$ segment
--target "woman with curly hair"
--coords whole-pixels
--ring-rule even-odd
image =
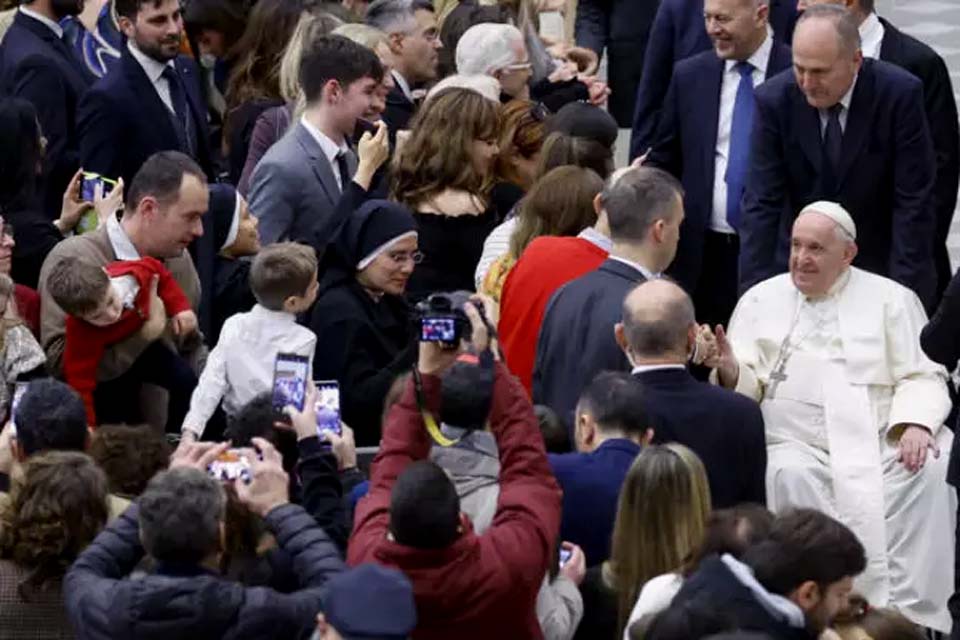
[[[108,519],[107,482],[104,474],[88,456],[76,452],[50,452],[34,456],[23,466],[23,474],[14,478],[8,500],[0,508],[0,629],[4,638],[72,638],[73,634],[66,617],[61,595],[62,579],[68,567],[104,526]]]

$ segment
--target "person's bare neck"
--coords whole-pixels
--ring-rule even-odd
[[[142,256],[148,256],[151,254],[146,249],[148,245],[144,241],[145,233],[139,221],[133,217],[124,216],[120,221],[120,225],[136,249],[138,254]]]
[[[762,30],[759,30],[755,33],[749,54],[746,59],[754,55],[764,44],[768,36],[766,24]]]
[[[332,141],[339,146],[344,144],[346,136],[336,125],[328,109],[321,105],[315,105],[307,108],[304,115],[308,121],[312,125]]]
[[[668,353],[657,356],[633,356],[633,362],[634,366],[648,366],[671,365],[685,365],[687,361],[686,355]]]

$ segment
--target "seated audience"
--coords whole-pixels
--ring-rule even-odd
[[[778,639],[814,640],[824,631],[837,614],[846,608],[854,578],[864,570],[867,562],[863,545],[845,525],[818,511],[798,508],[778,516],[768,537],[747,550],[740,561],[729,554],[705,558],[696,572],[687,578],[671,605],[661,616],[670,616],[677,609],[696,602],[708,602],[713,610],[722,611],[730,620],[729,629],[765,632]]]
[[[409,279],[422,256],[418,250],[418,235],[416,223],[409,211],[398,204],[371,199],[346,220],[329,255],[337,261],[322,276],[315,304],[310,314],[309,326],[318,337],[313,369],[315,380],[335,380],[339,381],[342,419],[355,430],[358,446],[375,446],[380,440],[383,402],[395,378],[409,369],[415,360],[410,310],[404,296]]]
[[[866,599],[858,595],[850,595],[848,608],[834,617],[830,628],[821,635],[821,640],[922,640],[926,637],[921,628],[916,625],[895,609],[891,608],[875,608],[870,606]]]
[[[68,617],[81,638],[104,639],[131,635],[147,625],[167,637],[231,637],[288,638],[299,636],[314,624],[316,613],[321,611],[327,580],[344,569],[337,549],[303,508],[289,503],[287,481],[278,453],[267,441],[256,439],[260,456],[252,456],[250,484],[238,480],[233,486],[241,502],[263,519],[280,549],[287,553],[298,582],[298,591],[283,594],[267,588],[249,588],[213,574],[221,550],[225,511],[225,493],[219,482],[209,476],[205,467],[227,448],[227,444],[190,443],[178,449],[171,461],[171,469],[153,477],[140,499],[93,541],[68,571],[62,588]],[[154,572],[136,580],[126,579],[146,552],[156,563]]]
[[[584,640],[603,637],[620,638],[642,587],[648,580],[665,573],[678,571],[686,560],[702,543],[711,505],[709,488],[703,466],[697,455],[679,443],[648,447],[637,456],[624,481],[618,504],[609,559],[589,570],[581,588],[584,597],[585,615],[575,637]]]
[[[437,291],[474,290],[473,272],[481,253],[483,240],[506,213],[496,210],[490,196],[493,160],[496,154],[500,122],[499,107],[473,90],[450,88],[427,101],[413,122],[411,135],[400,151],[393,168],[391,197],[415,213],[419,230],[420,248],[425,257],[410,280],[410,293],[415,300]]]
[[[142,493],[150,479],[168,466],[171,450],[164,435],[145,425],[130,426],[122,425],[101,425],[92,435],[87,453],[106,474],[110,492],[114,495],[133,500]]]
[[[633,368],[633,375],[643,384],[645,404],[655,436],[655,442],[678,442],[692,449],[702,459],[708,475],[713,503],[717,508],[731,507],[744,502],[766,503],[766,447],[763,416],[756,402],[732,391],[695,379],[687,369],[687,363],[696,356],[698,331],[693,304],[688,294],[675,283],[662,279],[645,282],[629,293],[623,304],[623,322],[616,327],[616,338]]]
[[[40,286],[42,319],[41,338],[52,373],[59,374],[63,369],[67,314],[54,300],[49,287],[50,272],[64,258],[71,257],[104,267],[118,260],[137,260],[148,257],[160,260],[184,293],[192,309],[197,309],[200,297],[199,279],[185,247],[202,234],[201,219],[208,207],[208,191],[204,174],[192,160],[177,152],[162,152],[150,158],[137,173],[129,188],[122,218],[111,216],[101,229],[60,242],[49,254],[41,271]],[[112,423],[139,424],[144,422],[144,408],[140,403],[139,390],[143,382],[155,376],[164,377],[171,375],[170,371],[138,371],[134,364],[152,344],[159,340],[185,355],[193,355],[201,346],[199,339],[185,340],[167,330],[165,318],[160,318],[164,327],[157,333],[156,321],[144,323],[137,334],[107,347],[99,361],[95,399],[97,414],[102,421]],[[150,308],[160,312],[159,297],[152,297]]]
[[[294,354],[312,359],[317,339],[311,330],[297,323],[297,315],[309,310],[317,295],[317,260],[313,248],[295,243],[280,243],[266,246],[255,258],[250,273],[250,285],[258,304],[250,311],[234,315],[226,321],[217,344],[210,352],[202,374],[190,400],[189,409],[182,422],[183,437],[198,439],[202,436],[207,423],[221,402],[228,421],[245,405],[259,395],[273,388],[275,362],[279,353]]]
[[[22,473],[13,481],[9,499],[0,510],[0,635],[11,640],[33,638],[74,638],[64,608],[61,590],[64,574],[82,550],[87,547],[108,521],[107,483],[103,473],[87,456],[77,452],[52,451],[34,456],[22,467]]]
[[[400,571],[372,564],[364,564],[334,576],[328,583],[328,595],[324,601],[323,612],[317,615],[316,640],[341,640],[345,638],[379,638],[386,640],[407,638],[416,626],[417,616],[412,584]]]
[[[128,371],[128,379],[157,384],[168,390],[169,398],[167,431],[174,429],[186,413],[188,397],[197,383],[196,377],[189,365],[174,351],[157,340],[166,328],[168,319],[176,336],[184,338],[197,331],[197,319],[188,300],[168,270],[155,258],[118,261],[103,267],[80,258],[65,256],[50,268],[46,281],[48,292],[55,303],[67,314],[63,360],[64,379],[83,397],[89,426],[99,425],[94,405],[94,396],[97,386],[97,368],[106,348],[139,334],[152,342],[133,363]]]
[[[584,551],[588,568],[599,565],[610,557],[611,541],[621,487],[628,472],[641,449],[652,437],[646,406],[646,394],[642,385],[626,373],[602,372],[582,392],[577,405],[574,437],[576,452],[549,455],[551,467],[564,493],[560,537],[580,546]]]
[[[481,375],[492,387],[487,411],[470,412],[471,422],[487,423],[498,445],[501,466],[499,503],[491,527],[479,537],[461,514],[456,488],[440,468],[428,460],[431,444],[414,387],[420,387],[427,411],[437,416],[444,382],[458,351],[444,349],[435,343],[420,343],[417,384],[409,382],[398,405],[392,407],[384,431],[384,438],[373,466],[370,494],[359,502],[347,558],[351,566],[372,560],[401,569],[413,583],[418,612],[416,638],[541,638],[534,606],[541,582],[556,552],[555,539],[560,517],[560,491],[550,472],[532,408],[523,391],[502,365],[493,362],[486,327],[475,307],[468,305],[465,310],[472,324],[471,349],[494,370],[482,366]]]

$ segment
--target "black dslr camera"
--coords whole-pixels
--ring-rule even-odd
[[[469,335],[471,328],[471,323],[464,310],[466,304],[475,304],[470,301],[471,293],[464,291],[458,291],[450,293],[433,293],[415,306],[420,326],[420,342],[438,342],[444,345],[453,346],[459,345],[464,335]],[[478,309],[483,316],[482,308]]]

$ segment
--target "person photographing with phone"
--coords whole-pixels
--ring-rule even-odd
[[[348,556],[350,566],[372,561],[401,569],[413,584],[418,613],[415,637],[427,639],[456,637],[464,640],[497,637],[543,638],[535,613],[535,601],[542,581],[557,552],[555,542],[560,520],[560,490],[551,474],[533,408],[519,383],[510,375],[491,347],[491,333],[477,306],[478,297],[461,308],[469,323],[464,332],[468,337],[454,344],[420,341],[417,367],[401,398],[388,415],[379,452],[373,463],[370,494],[358,503]],[[483,366],[490,360],[491,376],[488,410],[480,416],[478,429],[487,424],[497,440],[501,466],[499,499],[491,527],[478,537],[469,519],[462,515],[455,487],[440,467],[428,460],[433,439],[425,426],[441,415],[445,423],[449,415],[441,404],[445,386],[457,382],[449,377],[453,366]]]

